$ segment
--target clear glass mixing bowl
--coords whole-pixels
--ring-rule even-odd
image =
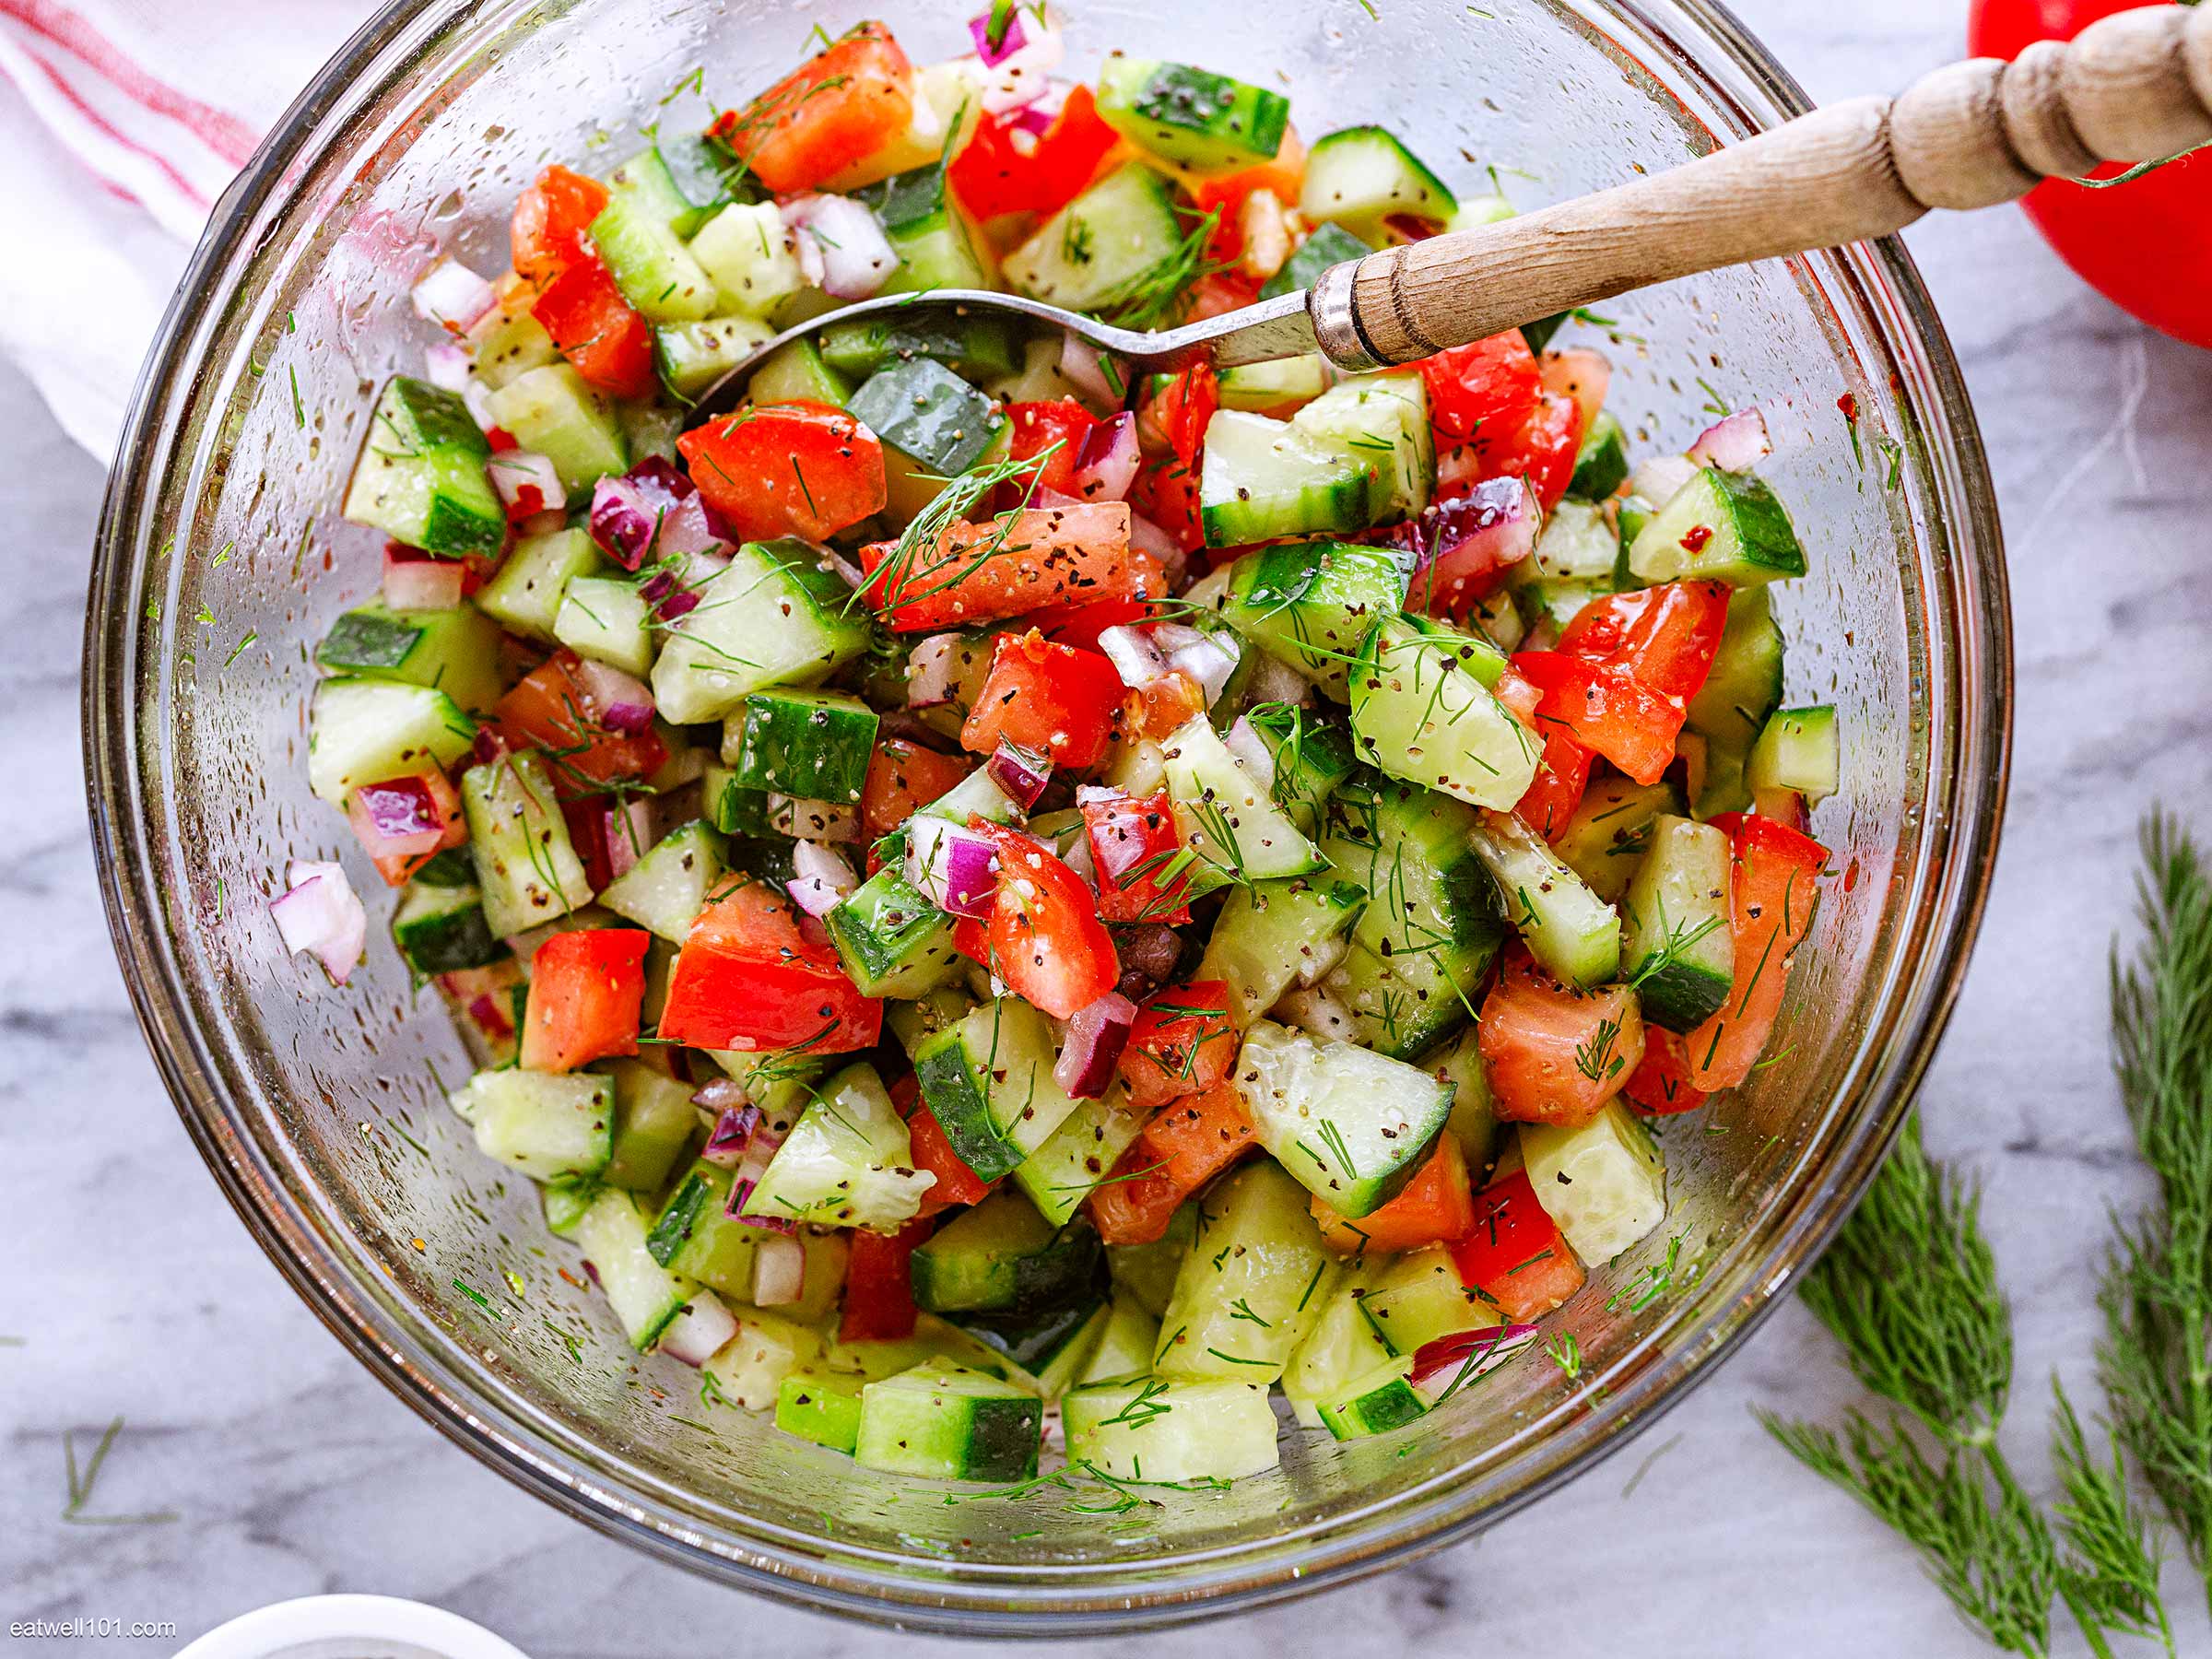
[[[323,72],[221,203],[147,368],[106,501],[88,606],[85,712],[92,820],[114,936],[141,1018],[183,1118],[240,1213],[306,1300],[390,1387],[477,1457],[599,1528],[722,1580],[822,1609],[966,1634],[1099,1632],[1254,1605],[1371,1571],[1491,1523],[1621,1444],[1675,1400],[1769,1310],[1853,1203],[1887,1144],[1950,1005],[1983,896],[2004,794],[2009,667],[2005,580],[1990,482],[1957,366],[1906,254],[1893,243],[1712,276],[1618,301],[1613,403],[1641,441],[1679,449],[1717,400],[1766,406],[1779,448],[1768,469],[1797,518],[1815,571],[1783,596],[1792,698],[1841,705],[1842,788],[1818,817],[1838,870],[1797,973],[1772,1065],[1703,1117],[1665,1126],[1674,1219],[1561,1314],[1587,1358],[1577,1380],[1533,1350],[1407,1430],[1350,1444],[1290,1434],[1281,1471],[1123,1516],[1070,1512],[1065,1492],[947,1504],[940,1488],[879,1477],[755,1421],[700,1431],[694,1372],[631,1354],[610,1321],[563,1276],[528,1185],[477,1155],[440,1097],[466,1065],[437,1006],[381,941],[347,991],[285,954],[265,906],[290,856],[345,857],[364,894],[383,893],[339,818],[309,797],[302,756],[312,641],[378,583],[377,538],[338,523],[335,508],[378,381],[420,359],[406,288],[433,242],[500,266],[508,203],[547,159],[616,159],[693,65],[731,102],[792,63],[816,24],[834,33],[865,15],[854,0],[411,1],[386,8]],[[1080,48],[1188,58],[1284,85],[1307,129],[1379,120],[1478,188],[1488,161],[1524,206],[1666,167],[1804,110],[1803,93],[1724,9],[1696,0],[1199,0],[1173,8],[1095,0],[1077,18]],[[891,12],[917,61],[963,50],[966,3]],[[1678,1238],[1671,1290],[1637,1309],[1608,1295],[1660,1262]]]

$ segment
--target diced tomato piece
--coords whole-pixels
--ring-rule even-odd
[[[603,796],[594,794],[560,800],[559,806],[574,852],[584,869],[586,880],[594,892],[604,889],[615,877],[606,830],[606,813]]]
[[[915,1248],[935,1231],[934,1220],[919,1216],[894,1233],[885,1234],[864,1229],[851,1230],[839,1334],[841,1342],[905,1340],[912,1335],[918,1312],[912,1293],[910,1259]]]
[[[1001,485],[995,501],[1000,511],[1018,510],[1026,497],[1033,500],[1048,489],[1063,495],[1075,495],[1075,473],[1087,435],[1100,422],[1072,398],[1011,403],[1006,407],[1009,442],[1008,460],[1020,463],[1045,456],[1030,475]]]
[[[1443,501],[1465,496],[1486,478],[1524,477],[1547,514],[1557,505],[1571,481],[1582,439],[1580,413],[1571,399],[1543,392],[1535,406],[1517,422],[1501,424],[1469,441],[1438,448],[1435,500]]]
[[[347,811],[352,829],[387,885],[400,887],[441,850],[465,844],[469,835],[456,791],[441,772],[430,771],[357,786],[348,797]]]
[[[1577,742],[1605,758],[1640,784],[1656,783],[1671,762],[1686,712],[1682,702],[1648,688],[1623,668],[1595,665],[1555,652],[1524,652],[1512,657],[1512,667],[1544,693],[1536,713],[1540,731],[1562,726]]]
[[[1730,588],[1718,582],[1678,582],[1596,598],[1580,609],[1561,632],[1557,649],[1562,654],[1626,670],[1642,685],[1663,695],[1688,700],[1701,688],[1712,668],[1726,622]]]
[[[1525,1172],[1517,1171],[1474,1194],[1472,1226],[1451,1250],[1462,1284],[1483,1294],[1512,1323],[1528,1322],[1563,1304],[1581,1289],[1586,1271],[1556,1223],[1543,1208]]]
[[[881,23],[861,23],[742,109],[723,112],[711,129],[768,188],[780,195],[806,192],[883,148],[904,134],[912,118],[912,69],[907,56]]]
[[[1644,1057],[1624,1087],[1624,1093],[1635,1109],[1645,1115],[1669,1115],[1696,1110],[1704,1104],[1708,1095],[1689,1083],[1689,1067],[1681,1035],[1656,1026],[1647,1026]]]
[[[1250,306],[1258,300],[1261,284],[1237,269],[1207,272],[1191,286],[1184,303],[1183,321],[1192,322],[1224,314]]]
[[[1114,988],[1120,971],[1113,941],[1098,915],[1095,895],[1074,871],[1034,837],[975,818],[970,827],[992,840],[999,851],[1000,874],[987,934],[992,970],[1018,995],[1054,1018],[1067,1018]]]
[[[747,407],[680,436],[677,445],[704,500],[740,538],[760,541],[794,535],[818,543],[882,510],[887,499],[883,448],[875,434],[849,413],[833,406],[796,400]]]
[[[1206,705],[1203,688],[1182,670],[1171,670],[1169,674],[1154,677],[1134,690],[1138,708],[1137,724],[1143,735],[1161,740],[1188,723],[1194,716],[1206,712]]]
[[[1544,693],[1509,665],[1493,688],[1496,695],[1543,743],[1542,765],[1513,811],[1547,841],[1565,830],[1585,791],[1594,757],[1562,724],[1537,718]]]
[[[1689,1087],[1710,1093],[1742,1083],[1759,1061],[1779,1012],[1794,952],[1808,934],[1818,898],[1817,879],[1830,857],[1822,844],[1784,825],[1756,815],[1724,815],[1712,821],[1730,833],[1733,850],[1731,892],[1734,979],[1728,1004],[1682,1040]]]
[[[659,388],[653,359],[653,335],[650,324],[624,298],[603,262],[594,254],[572,260],[547,287],[531,307],[532,313],[582,377],[596,389],[617,398],[636,399],[651,395]]]
[[[969,775],[972,766],[960,757],[943,755],[904,737],[880,740],[872,754],[863,787],[861,811],[864,827],[871,841],[882,837],[904,823],[920,807],[935,801]]]
[[[1601,354],[1585,347],[1569,347],[1542,353],[1538,359],[1539,372],[1545,388],[1556,395],[1567,397],[1576,405],[1580,431],[1586,433],[1601,411],[1610,385],[1610,364]]]
[[[1417,364],[1427,388],[1438,447],[1467,443],[1487,431],[1521,425],[1537,405],[1544,388],[1539,367],[1521,331],[1515,329],[1435,354]]]
[[[811,1054],[839,1053],[872,1047],[879,1038],[881,1000],[861,996],[830,947],[808,942],[783,900],[763,883],[747,880],[716,896],[692,924],[675,963],[658,1036],[690,1046],[753,1052],[799,1048]]]
[[[1164,448],[1194,472],[1202,460],[1206,429],[1219,406],[1218,381],[1211,366],[1201,364],[1175,374],[1143,404],[1138,416],[1138,432],[1151,449]]]
[[[1097,651],[1100,635],[1108,628],[1140,623],[1149,618],[1157,608],[1151,600],[1140,597],[1100,602],[1095,604],[1043,607],[1030,614],[1030,621],[1049,639],[1063,644]],[[1133,562],[1147,558],[1132,550]]]
[[[602,712],[580,677],[581,659],[564,647],[513,686],[494,707],[493,716],[500,731],[514,747],[537,747],[548,751],[548,767],[557,794],[566,801],[597,794],[597,786],[619,780],[640,780],[659,770],[668,758],[664,741],[651,728],[636,735],[617,732],[602,724]]]
[[[1577,1126],[1590,1119],[1622,1087],[1642,1059],[1644,1029],[1633,990],[1618,985],[1585,994],[1559,984],[1517,947],[1502,961],[1497,981],[1484,1001],[1478,1024],[1478,1043],[1500,1120]]]
[[[1226,1078],[1206,1093],[1178,1099],[1156,1114],[1116,1166],[1111,1180],[1095,1190],[1087,1201],[1095,1225],[1107,1244],[1130,1244],[1154,1241],[1163,1236],[1175,1209],[1195,1190],[1257,1146],[1253,1127],[1233,1078]]]
[[[1128,542],[1129,506],[1113,502],[1024,511],[1008,520],[949,525],[934,546],[894,563],[895,542],[869,543],[860,550],[868,581],[864,591],[891,629],[904,632],[961,627],[1027,614],[1042,606],[1133,597],[1136,587]]]
[[[1050,757],[1055,764],[1079,771],[1100,762],[1123,720],[1126,700],[1125,688],[1112,661],[1100,653],[1053,642],[1033,629],[1022,634],[1000,634],[994,644],[991,669],[963,726],[960,742],[972,752],[988,755],[1003,741]]]
[[[1436,1146],[1408,1183],[1393,1198],[1355,1223],[1340,1216],[1317,1195],[1312,1201],[1312,1211],[1322,1229],[1324,1242],[1340,1253],[1353,1255],[1368,1250],[1389,1253],[1465,1238],[1476,1224],[1475,1198],[1464,1152],[1456,1138],[1448,1130],[1439,1135]]]
[[[603,183],[557,164],[547,167],[517,200],[511,220],[511,257],[517,274],[540,287],[554,280],[570,265],[584,257],[596,258],[595,247],[589,239],[589,227],[609,202],[609,191]]]
[[[1149,1110],[1187,1095],[1206,1093],[1229,1075],[1239,1050],[1239,1034],[1230,1012],[1230,986],[1223,981],[1195,981],[1158,993],[1139,1009],[1118,1067],[1133,1105]]]
[[[910,1071],[889,1088],[890,1099],[906,1122],[910,1135],[912,1168],[935,1175],[935,1184],[924,1195],[920,1215],[927,1218],[951,1206],[973,1205],[988,1195],[996,1183],[983,1182],[953,1149],[937,1119],[922,1100],[917,1078]]]
[[[1042,135],[1031,134],[1018,123],[1022,111],[985,117],[949,163],[947,176],[957,197],[975,219],[986,221],[1015,212],[1050,216],[1084,191],[1120,135],[1097,114],[1094,94],[1087,85],[1072,88],[1057,117]]]
[[[955,921],[953,931],[953,945],[958,953],[987,970],[993,966],[987,923],[981,919],[963,917]]]
[[[1143,922],[1174,925],[1189,922],[1187,873],[1168,871],[1183,841],[1166,791],[1138,798],[1122,791],[1098,788],[1080,791],[1080,804],[1093,865],[1098,874],[1098,908],[1102,917],[1112,922]]]
[[[1171,453],[1142,465],[1127,497],[1132,509],[1171,535],[1186,553],[1196,552],[1206,546],[1198,501],[1198,466]]]
[[[644,959],[651,935],[637,928],[601,928],[555,934],[541,944],[533,958],[520,1059],[524,1069],[564,1074],[600,1058],[636,1054],[644,987]]]

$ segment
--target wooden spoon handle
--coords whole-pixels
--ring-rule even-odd
[[[1330,271],[1314,288],[1310,306],[1322,349],[1341,366],[1357,369],[1404,362],[1630,289],[1723,266],[1883,236],[1912,223],[1931,207],[1974,208],[2014,200],[2048,175],[2083,176],[2100,161],[2154,159],[2212,139],[2212,2],[2200,6],[2154,5],[2105,17],[2070,42],[2039,41],[2015,61],[1972,59],[1929,74],[1893,100],[1874,96],[1829,106],[1675,170],[1513,218],[1384,250]]]

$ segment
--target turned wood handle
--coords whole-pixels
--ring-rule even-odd
[[[1827,107],[1670,171],[1517,218],[1382,251],[1326,274],[1309,302],[1323,351],[1347,369],[1405,362],[1630,289],[1714,268],[1879,237],[1911,224],[1930,208],[1977,208],[2016,199],[2047,175],[2082,176],[2100,162],[2153,159],[2212,140],[2212,6],[2152,5],[2101,18],[2070,42],[2039,41],[2014,62],[1976,58],[1929,74],[1894,100],[1873,96]]]

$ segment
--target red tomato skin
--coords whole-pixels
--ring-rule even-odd
[[[536,747],[559,753],[559,762],[548,766],[557,796],[566,801],[594,794],[594,785],[647,777],[667,761],[665,744],[651,728],[636,736],[615,732],[598,724],[598,711],[578,677],[582,660],[564,647],[513,686],[494,707],[493,719],[500,733],[516,747]]]
[[[1022,635],[1000,635],[994,646],[992,668],[961,731],[962,747],[987,756],[1003,741],[1051,757],[1055,764],[1078,771],[1097,765],[1103,758],[1123,718],[1126,690],[1111,660],[1099,653],[1055,643],[1033,629]]]
[[[627,302],[604,264],[594,253],[571,260],[547,285],[532,306],[532,312],[581,377],[597,390],[618,398],[637,399],[653,394],[659,384],[653,362],[653,335],[649,323]]]
[[[643,963],[650,935],[638,928],[606,928],[556,934],[540,945],[533,960],[519,1062],[525,1070],[564,1074],[597,1059],[636,1054],[644,983]]]
[[[1129,598],[1086,605],[1043,607],[1030,614],[1030,620],[1048,639],[1059,643],[1094,651],[1099,649],[1100,635],[1109,627],[1133,625],[1146,621],[1155,613],[1156,606],[1146,598]]]
[[[1497,697],[1543,742],[1543,764],[1513,811],[1547,841],[1565,830],[1585,792],[1594,756],[1559,724],[1537,719],[1544,693],[1508,665],[1494,688]]]
[[[1622,668],[1594,665],[1558,652],[1524,652],[1511,657],[1512,668],[1544,693],[1537,712],[1538,730],[1562,726],[1576,742],[1606,759],[1640,784],[1655,784],[1674,758],[1675,745],[1687,713],[1682,702],[1650,690]]]
[[[902,825],[920,807],[936,800],[969,776],[973,768],[963,759],[936,752],[909,739],[893,737],[880,740],[872,753],[860,803],[864,827],[872,841]]]
[[[1009,460],[1022,462],[1050,453],[1033,473],[1035,496],[1028,478],[1000,485],[995,503],[998,511],[1012,511],[1048,489],[1065,495],[1075,495],[1075,472],[1087,436],[1100,422],[1072,398],[1011,403],[1006,407],[1009,434]]]
[[[1113,989],[1121,972],[1112,939],[1096,912],[1095,896],[1078,876],[1034,837],[975,818],[970,828],[992,840],[998,848],[1001,870],[986,938],[992,970],[1018,994],[1053,1018],[1067,1018]]]
[[[856,27],[745,107],[721,114],[712,129],[768,188],[780,195],[804,193],[862,161],[903,134],[912,118],[912,65],[883,25],[867,21]]]
[[[1198,467],[1170,453],[1143,464],[1127,497],[1134,510],[1171,535],[1185,553],[1195,553],[1206,547],[1198,503]]]
[[[1537,401],[1543,386],[1535,357],[1517,328],[1435,354],[1417,364],[1427,387],[1435,435],[1440,446],[1466,443],[1485,429],[1524,419]]]
[[[895,542],[868,543],[860,549],[866,594],[887,625],[900,633],[970,627],[987,621],[1027,615],[1042,607],[1129,598],[1135,594],[1139,568],[1128,547],[1129,506],[1120,501],[1027,510],[1007,523],[951,525],[935,545],[894,564]]]
[[[937,1182],[924,1195],[921,1216],[933,1216],[946,1208],[980,1203],[998,1183],[982,1181],[953,1148],[939,1122],[919,1098],[919,1087],[911,1072],[901,1080],[906,1091],[895,1085],[889,1092],[908,1122],[913,1169],[934,1174]]]
[[[873,1047],[880,1034],[882,1002],[860,995],[829,947],[809,944],[794,921],[787,904],[759,882],[748,881],[713,899],[691,926],[672,970],[667,1003],[657,1030],[662,1038],[691,1046],[752,1052],[803,1047],[812,1053],[838,1053]]]
[[[1079,85],[1072,89],[1052,125],[1030,144],[1012,114],[985,117],[949,164],[947,179],[964,207],[977,220],[987,221],[1010,213],[1053,214],[1083,192],[1120,137],[1098,114],[1091,88]]]
[[[1142,1110],[1154,1109],[1188,1095],[1203,1094],[1219,1085],[1234,1064],[1239,1045],[1238,1030],[1230,1014],[1230,987],[1221,981],[1196,981],[1159,993],[1140,1008],[1120,1063],[1120,1075],[1134,1105]]]
[[[1622,1087],[1642,1059],[1643,1025],[1632,991],[1619,985],[1581,994],[1558,984],[1519,947],[1509,952],[1483,1005],[1477,1029],[1480,1052],[1494,1091],[1496,1114],[1502,1121],[1541,1123],[1573,1128],[1590,1120]],[[1608,1022],[1614,1029],[1609,1041],[1604,1034]]]
[[[1110,1244],[1151,1242],[1163,1236],[1175,1209],[1196,1189],[1256,1147],[1254,1129],[1232,1077],[1202,1094],[1176,1099],[1155,1116],[1116,1166],[1113,1179],[1091,1193],[1086,1203],[1103,1240]]]
[[[1664,696],[1689,699],[1702,688],[1714,660],[1725,626],[1730,589],[1718,582],[1678,582],[1594,599],[1575,615],[1561,632],[1557,648],[1559,653],[1594,664],[1623,668],[1646,688]]]
[[[1201,364],[1178,373],[1146,401],[1139,410],[1139,434],[1162,445],[1195,475],[1202,459],[1205,432],[1219,405],[1218,376],[1209,365]]]
[[[1368,1250],[1392,1253],[1465,1238],[1476,1223],[1475,1201],[1464,1151],[1449,1129],[1439,1135],[1435,1147],[1407,1185],[1386,1203],[1355,1222],[1336,1215],[1317,1194],[1312,1201],[1312,1210],[1322,1230],[1324,1243],[1342,1255],[1357,1255]]]
[[[707,502],[741,539],[766,540],[790,535],[818,542],[882,510],[887,491],[883,449],[876,435],[846,411],[830,405],[794,401],[752,407],[684,434],[677,444],[693,481]]]
[[[1696,1110],[1705,1104],[1707,1094],[1690,1085],[1688,1063],[1680,1035],[1657,1026],[1647,1026],[1644,1057],[1622,1090],[1635,1110],[1644,1115],[1670,1115]]]
[[[1173,926],[1188,923],[1191,913],[1182,899],[1187,890],[1187,877],[1177,877],[1163,890],[1156,877],[1182,843],[1168,794],[1163,790],[1149,797],[1135,797],[1120,791],[1112,798],[1089,798],[1080,804],[1094,868],[1099,872],[1098,902],[1100,916],[1115,922],[1150,922]],[[1110,864],[1144,871],[1119,881],[1106,873]]]
[[[2212,291],[2212,155],[2201,154],[2159,170],[2117,189],[2095,190],[2058,178],[2041,183],[2023,199],[2024,209],[2045,241],[2083,280],[2114,303],[2156,329],[2200,347],[2212,348],[2212,312],[2203,298]],[[2142,0],[1973,0],[1966,32],[1971,54],[2011,59],[2039,39],[2068,40],[2100,18],[2138,7]],[[2124,170],[2114,164],[2097,170],[2096,177],[2109,177]]]
[[[915,1248],[935,1231],[935,1221],[920,1216],[894,1233],[885,1234],[863,1229],[852,1230],[838,1338],[842,1342],[905,1340],[913,1334],[918,1312],[912,1294],[910,1259]]]
[[[1681,1040],[1688,1087],[1707,1093],[1739,1085],[1749,1076],[1770,1037],[1782,1003],[1794,952],[1809,931],[1818,894],[1817,879],[1830,855],[1820,843],[1784,825],[1756,815],[1727,814],[1711,820],[1730,834],[1732,844],[1731,910],[1735,971],[1730,1000],[1713,1017]]]
[[[607,205],[609,193],[604,184],[557,164],[547,167],[517,200],[511,220],[512,260],[517,274],[537,286],[548,283],[580,257],[597,257],[588,233],[590,224]]]
[[[1509,1322],[1519,1323],[1535,1319],[1569,1300],[1584,1283],[1585,1270],[1556,1224],[1543,1209],[1525,1171],[1515,1171],[1474,1194],[1472,1226],[1451,1249],[1462,1284],[1486,1294]]]

